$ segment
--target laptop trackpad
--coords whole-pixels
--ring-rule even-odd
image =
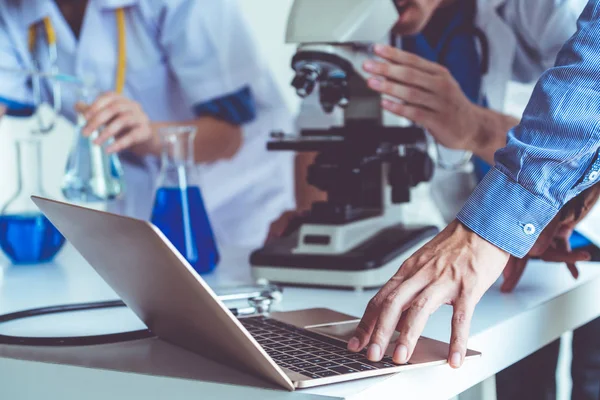
[[[285,312],[274,312],[269,315],[272,318],[300,328],[308,328],[316,326],[333,324],[342,322],[353,321],[359,321],[356,317],[341,313],[325,308],[310,308],[312,309],[307,309]]]
[[[428,363],[438,361],[443,361],[447,359],[449,348],[448,344],[428,338],[421,337],[418,342],[410,362],[412,364]],[[359,321],[350,321],[334,324],[309,328],[311,331],[348,342],[353,336]],[[398,336],[397,332],[393,335],[385,355],[392,356],[395,342]]]

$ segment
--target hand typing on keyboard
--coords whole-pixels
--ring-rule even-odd
[[[379,369],[396,367],[391,358],[385,357],[379,362],[372,362],[367,359],[365,353],[353,353],[345,349],[345,343],[272,319],[261,317],[239,319],[243,325],[273,360],[281,367],[314,379]]]

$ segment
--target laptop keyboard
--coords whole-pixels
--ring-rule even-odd
[[[391,358],[386,356],[379,362],[372,362],[367,359],[364,351],[360,353],[354,353],[346,350],[345,343],[269,318],[260,316],[240,319],[241,323],[279,366],[314,379],[352,373],[396,367]]]

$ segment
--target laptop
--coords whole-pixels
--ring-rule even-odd
[[[44,214],[122,299],[127,306],[161,339],[190,351],[260,377],[285,389],[292,390],[395,373],[410,369],[446,363],[448,344],[422,337],[418,342],[413,356],[408,364],[396,365],[391,361],[391,347],[381,362],[369,362],[364,353],[352,353],[346,350],[346,344],[359,322],[357,318],[326,309],[312,309],[236,318],[157,227],[148,222],[76,206],[34,196],[33,200]],[[468,350],[467,359],[479,356],[478,352]]]

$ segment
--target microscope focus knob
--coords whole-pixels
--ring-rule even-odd
[[[415,149],[408,149],[405,155],[394,160],[391,165],[389,176],[389,181],[392,188],[392,202],[395,204],[405,203],[410,201],[410,188],[417,186],[420,183],[430,181],[433,176],[434,168],[434,164],[428,154],[422,151]]]
[[[409,152],[409,162],[408,162],[411,186],[416,186],[420,183],[427,182],[431,180],[433,176],[435,166],[433,161],[429,155],[425,152],[417,150],[412,150],[414,151]]]

